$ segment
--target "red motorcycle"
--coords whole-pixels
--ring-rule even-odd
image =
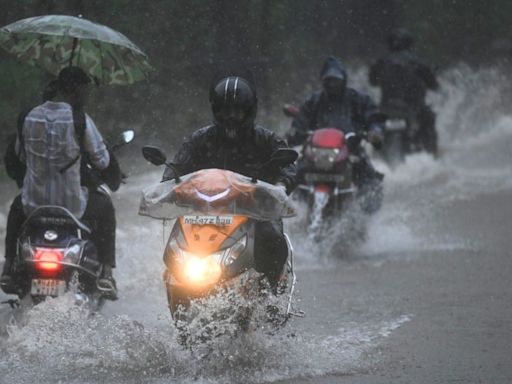
[[[326,218],[330,217],[334,213],[341,213],[349,203],[353,200],[356,190],[352,180],[352,166],[349,160],[349,153],[346,140],[346,135],[340,130],[333,128],[323,128],[314,131],[303,146],[302,157],[300,167],[300,173],[301,179],[298,188],[299,197],[306,200],[308,207],[308,220],[310,229],[315,233],[319,231]]]
[[[302,156],[299,160],[299,183],[296,193],[299,199],[307,203],[308,211],[307,218],[310,233],[316,235],[321,233],[323,224],[332,216],[339,217],[348,204],[355,198],[356,190],[352,176],[352,165],[347,141],[353,133],[346,134],[341,130],[334,128],[322,128],[311,132],[302,149]],[[285,105],[284,110],[285,114],[290,117],[296,116],[298,110],[293,106]]]

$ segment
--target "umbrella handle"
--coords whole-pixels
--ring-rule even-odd
[[[78,43],[78,39],[77,38],[73,38],[73,42],[71,54],[69,62],[69,65],[71,68],[72,64],[72,59],[73,61],[75,51]]]

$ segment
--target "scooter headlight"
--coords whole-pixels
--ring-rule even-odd
[[[188,283],[199,285],[207,285],[215,283],[220,279],[222,271],[220,265],[211,257],[206,257],[202,258],[192,254],[185,252],[186,254],[183,265],[183,277]]]
[[[177,277],[181,278],[185,282],[196,285],[207,285],[216,283],[221,277],[223,268],[231,264],[240,256],[247,246],[247,234],[230,247],[206,256],[199,256],[184,250],[179,247],[175,239],[171,240],[168,246],[168,249],[164,257],[167,265],[169,265],[170,257],[173,257],[175,262],[172,269],[176,272]]]

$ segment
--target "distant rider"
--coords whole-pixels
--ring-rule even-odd
[[[236,76],[228,76],[213,81],[209,98],[214,120],[213,124],[197,130],[182,144],[173,160],[181,174],[187,174],[201,169],[212,168],[224,169],[260,179],[267,182],[282,185],[288,194],[294,189],[296,181],[296,170],[293,163],[281,169],[261,168],[261,165],[269,160],[274,151],[280,148],[287,148],[286,142],[271,131],[255,124],[254,122],[257,110],[257,98],[254,85],[249,79]],[[260,221],[256,224],[255,245],[254,249],[256,270],[265,274],[271,285],[275,287],[281,274],[288,255],[288,247],[284,236],[282,220],[269,222]],[[162,180],[170,179],[175,175],[170,168],[166,168]]]
[[[88,94],[88,86],[91,81],[84,71],[77,67],[68,67],[59,72],[58,81],[52,83],[52,89],[44,98],[48,100],[31,110],[20,118],[15,150],[17,159],[11,159],[10,163],[20,162],[26,169],[26,173],[18,167],[11,176],[20,181],[21,193],[13,202],[8,215],[5,248],[5,262],[0,282],[2,289],[10,293],[15,291],[12,275],[17,241],[22,226],[28,215],[37,207],[43,205],[55,205],[64,207],[91,226],[92,232],[91,237],[97,247],[102,269],[98,284],[108,290],[107,298],[116,299],[116,284],[111,272],[115,264],[115,233],[116,225],[114,208],[110,197],[90,186],[86,188],[85,167],[86,163],[99,170],[105,170],[112,162],[102,137],[91,118],[83,112]],[[61,99],[57,101],[49,100],[55,97],[56,85]]]
[[[370,197],[363,199],[362,208],[370,213],[379,209],[382,199],[382,183],[383,175],[375,170],[360,143],[364,137],[375,146],[379,146],[382,139],[381,115],[372,99],[367,95],[347,86],[347,72],[341,63],[335,57],[327,57],[320,74],[323,89],[312,93],[300,108],[299,113],[293,120],[291,129],[287,136],[290,145],[302,145],[308,137],[310,131],[322,128],[337,128],[345,133],[353,161],[353,172],[354,182],[358,188],[360,196]],[[300,164],[299,174],[302,170]]]
[[[419,140],[427,152],[437,155],[438,150],[437,135],[435,124],[435,114],[425,102],[427,90],[438,90],[438,82],[431,68],[419,59],[412,51],[414,39],[405,29],[397,29],[390,34],[388,40],[389,54],[375,62],[370,68],[369,75],[369,80],[372,85],[380,87],[382,92],[381,101],[381,110],[385,113],[392,114],[398,112],[406,111],[412,114],[417,120],[419,127]]]

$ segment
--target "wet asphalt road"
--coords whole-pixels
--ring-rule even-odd
[[[335,383],[512,383],[512,278],[512,189],[497,192],[488,192],[458,199],[448,199],[435,205],[425,201],[422,212],[413,211],[406,214],[406,227],[422,234],[423,239],[410,240],[411,234],[407,231],[383,236],[394,236],[390,241],[357,250],[340,258],[341,249],[331,251],[333,255],[318,264],[315,257],[299,246],[297,256],[299,287],[297,307],[306,311],[306,318],[292,321],[289,332],[298,336],[277,355],[282,357],[282,371],[264,361],[256,372],[248,377],[230,374],[231,365],[219,376],[200,376],[201,363],[184,357],[186,364],[198,364],[194,374],[175,377],[176,382],[222,382],[226,379],[232,382]],[[134,288],[128,284],[121,302],[111,304],[105,310],[107,316],[128,316],[150,329],[154,328],[164,334],[171,333],[162,290],[154,298],[145,300],[133,295]],[[3,346],[4,353],[11,348],[20,356],[28,353],[15,344]],[[393,201],[404,209],[404,205],[391,198],[384,220],[393,215]],[[136,232],[146,222],[139,218],[129,226]],[[148,267],[155,287],[152,293],[160,287],[157,274]],[[140,382],[138,374],[132,373],[122,382]],[[120,270],[117,275],[122,287],[129,274]],[[369,227],[370,237],[376,234],[371,232],[382,226],[381,222]],[[167,382],[168,378],[157,375],[152,383]],[[116,201],[118,206],[125,205],[128,194]],[[152,263],[157,271],[161,268],[158,256]],[[44,367],[47,379],[52,377],[50,366]],[[76,382],[90,382],[82,374]],[[100,375],[94,382],[106,379],[110,376]],[[268,377],[261,373],[267,371],[277,371]],[[169,366],[185,363],[169,361]],[[390,223],[390,228],[396,227],[398,223]],[[125,363],[128,367],[132,362],[129,358]],[[112,349],[120,348],[114,343]],[[161,242],[161,233],[156,236]]]
[[[159,181],[160,173],[149,167],[138,175],[133,175],[114,198],[118,216],[118,267],[115,272],[122,299],[106,306],[101,315],[91,320],[63,298],[37,307],[19,319],[6,307],[0,307],[0,383],[104,383],[320,383],[375,384],[386,383],[463,383],[512,384],[512,118],[495,108],[493,103],[503,104],[498,90],[494,101],[481,84],[500,85],[493,72],[472,72],[460,67],[447,74],[441,92],[434,101],[444,155],[436,161],[424,155],[413,156],[397,170],[384,169],[386,197],[382,211],[367,221],[367,238],[350,251],[338,245],[308,242],[303,227],[295,222],[286,226],[296,250],[296,263],[299,280],[296,308],[306,311],[306,318],[292,320],[281,332],[271,336],[261,332],[217,343],[211,360],[198,360],[179,346],[168,313],[161,281],[163,237],[161,224],[137,216],[138,199],[143,186]],[[0,182],[0,237],[4,236],[6,215],[10,201],[15,194],[12,183]],[[466,85],[461,79],[472,79]]]
[[[411,319],[395,330],[364,357],[369,364],[342,374],[286,381],[282,383],[345,383],[349,384],[370,383],[512,383],[512,190],[499,193],[480,195],[468,200],[445,204],[435,210],[437,229],[454,237],[467,240],[469,249],[410,252],[399,254],[380,254],[378,264],[373,260],[340,263],[334,272],[322,273],[322,284],[313,284],[314,276],[304,275],[302,290],[338,297],[332,302],[333,310],[340,316],[353,316],[351,312],[364,310],[358,303],[367,303],[375,313],[391,308],[398,313],[409,314]],[[322,321],[323,312],[309,306],[309,322]]]

